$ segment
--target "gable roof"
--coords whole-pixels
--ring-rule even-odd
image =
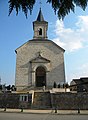
[[[81,84],[88,84],[88,77],[84,77],[84,78],[77,79],[73,79],[72,82],[74,81],[74,84],[80,85]]]
[[[31,40],[30,40],[25,43],[16,49],[15,52],[17,53],[18,48],[19,49],[26,44],[35,43],[33,42],[38,43],[38,42],[41,43],[39,42],[46,43],[51,43],[57,47],[57,48],[62,50],[64,52],[66,51],[61,47],[51,40],[47,39],[35,39],[37,40],[33,39]]]

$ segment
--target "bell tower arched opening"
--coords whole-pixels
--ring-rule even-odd
[[[44,19],[41,9],[40,10],[38,16],[36,20],[36,21],[33,22],[33,23],[34,37],[32,38],[36,39],[40,39],[43,40],[40,38],[47,39],[47,34],[48,26],[48,22],[44,20]]]
[[[39,35],[42,35],[42,28],[39,28]]]
[[[39,87],[46,86],[46,71],[44,67],[40,66],[36,69],[36,87]]]

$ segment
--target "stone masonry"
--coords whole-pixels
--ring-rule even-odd
[[[44,19],[40,8],[39,14],[37,20],[33,22],[34,36],[35,37],[31,40],[30,40],[18,48],[16,50],[16,79],[15,81],[17,90],[24,90],[24,89],[32,86],[37,87],[41,86],[41,87],[45,85],[47,87],[52,87],[55,81],[58,84],[62,82],[64,83],[65,81],[65,76],[64,59],[64,54],[65,50],[56,44],[52,41],[47,38],[47,30],[48,24]]]
[[[63,82],[65,82],[65,78],[64,63],[64,58],[63,54],[64,50],[51,41],[50,40],[42,41],[37,41],[31,40],[29,41],[25,44],[19,48],[18,47],[17,52],[16,69],[16,87],[18,86],[20,89],[22,86],[26,87],[31,85],[35,86],[35,76],[36,68],[39,66],[44,66],[46,70],[46,76],[47,86],[53,86],[54,80],[58,85],[58,83]],[[30,61],[34,58],[36,58],[39,51],[41,51],[41,55],[45,58],[46,58],[51,61],[50,62],[50,63],[45,62],[41,60],[39,63],[39,61],[33,62],[35,63],[30,63]]]

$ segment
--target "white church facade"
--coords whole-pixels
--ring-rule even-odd
[[[64,52],[66,51],[51,40],[49,40],[47,36],[48,22],[44,20],[41,9],[40,10],[36,21],[33,22],[33,26],[34,34],[33,39],[25,43],[21,46],[15,50],[16,54],[16,72],[15,83],[17,90],[17,91],[22,90],[24,90],[30,88],[38,88],[44,86],[46,86],[46,88],[51,87],[53,87],[54,82],[56,82],[56,84],[58,84],[62,82],[65,83],[65,75],[64,58]]]

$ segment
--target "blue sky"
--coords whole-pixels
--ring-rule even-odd
[[[57,15],[55,15],[51,5],[47,4],[43,1],[45,3],[42,3],[42,9],[43,15],[46,21],[48,21],[48,38],[51,39],[66,50],[65,53],[64,58],[65,56],[65,65],[66,81],[69,82],[74,78],[87,77],[88,75],[88,8],[87,6],[86,11],[82,11],[80,8],[76,8],[75,13],[75,14],[71,12],[68,16],[65,17],[64,21],[59,21]],[[39,7],[40,7],[38,2],[34,5],[34,9],[33,10],[32,15],[28,14],[28,19],[26,19],[24,14],[20,11],[18,15],[19,16],[16,16],[16,12],[14,10],[12,13],[8,18],[8,4],[7,0],[3,0],[1,1],[0,2],[0,71],[1,83],[4,84],[14,84],[15,82],[15,76],[16,62],[16,58],[15,49],[17,48],[24,43],[33,38],[33,29],[32,22],[36,20],[39,11]]]

